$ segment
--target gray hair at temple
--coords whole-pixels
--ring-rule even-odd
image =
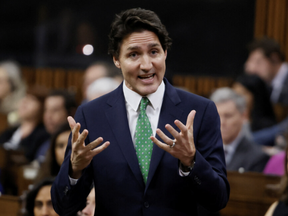
[[[235,104],[240,113],[244,113],[246,109],[246,102],[244,97],[236,93],[235,91],[228,87],[217,88],[211,95],[210,98],[215,104],[219,103],[223,103],[229,101],[233,101]]]

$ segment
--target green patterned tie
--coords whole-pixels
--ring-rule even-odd
[[[150,122],[146,114],[146,109],[148,102],[149,104],[149,100],[147,97],[143,97],[140,104],[140,113],[138,117],[136,126],[135,135],[135,144],[136,152],[141,172],[142,173],[145,184],[146,184],[148,176],[149,169],[151,157],[152,153],[153,143],[150,139],[150,136],[154,134],[151,128]]]

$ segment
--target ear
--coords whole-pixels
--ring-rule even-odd
[[[119,60],[116,59],[114,55],[113,57],[113,61],[116,67],[120,69],[121,69],[120,63]]]
[[[165,57],[165,61],[167,57],[167,48],[164,52]]]

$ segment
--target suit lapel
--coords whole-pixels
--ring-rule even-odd
[[[123,91],[122,83],[110,98],[107,102],[110,106],[110,108],[106,110],[106,116],[113,132],[116,138],[118,144],[134,175],[141,186],[144,187],[144,183],[140,169],[138,163],[134,146],[132,141],[128,123],[126,109],[124,96]]]
[[[174,120],[178,119],[182,116],[183,112],[183,110],[181,110],[177,105],[182,102],[181,101],[174,87],[171,86],[165,78],[164,77],[165,87],[165,92],[159,118],[158,127],[160,129],[169,137],[172,139],[174,138],[167,131],[165,128],[165,124],[169,124],[174,127]],[[154,143],[151,161],[149,171],[148,178],[145,191],[146,191],[150,183],[163,156],[165,152],[165,151],[161,149],[155,144]],[[156,138],[163,142],[157,134]],[[177,129],[179,132],[179,128],[174,128]]]

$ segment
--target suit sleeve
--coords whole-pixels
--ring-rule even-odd
[[[52,186],[51,195],[53,206],[56,212],[60,215],[74,215],[80,210],[84,208],[86,204],[86,199],[90,191],[92,183],[92,168],[91,164],[83,170],[82,175],[78,181],[76,185],[71,186],[69,179],[69,170],[71,167],[70,159],[71,153],[71,133],[70,135],[68,143],[65,154],[65,158],[63,163],[57,176]],[[81,123],[81,131],[86,128],[85,120],[80,106],[75,115],[75,121]],[[89,143],[89,139],[86,139],[85,144]]]
[[[194,132],[194,140],[196,149],[195,162],[194,168],[186,178],[192,181],[192,188],[193,192],[197,197],[198,203],[210,211],[218,211],[226,206],[229,199],[230,189],[227,179],[226,168],[222,139],[220,131],[220,120],[215,106],[213,102],[209,102],[203,115],[196,123],[201,124],[196,135]]]

